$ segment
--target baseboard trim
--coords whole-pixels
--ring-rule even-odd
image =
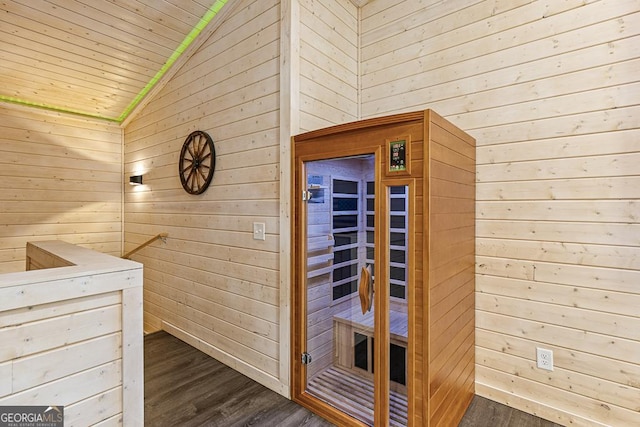
[[[562,425],[574,425],[594,427],[608,427],[608,425],[589,419],[580,416],[542,403],[525,398],[516,394],[510,393],[482,383],[476,382],[475,389],[477,395],[522,411],[553,422]]]

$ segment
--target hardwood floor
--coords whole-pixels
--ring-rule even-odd
[[[475,395],[464,417],[458,427],[488,427],[492,426],[517,427],[563,427],[560,425],[552,422],[506,406]]]
[[[332,426],[328,422],[296,404],[239,373],[165,332],[159,332],[145,336],[144,345],[145,389],[145,425],[155,427],[212,426],[229,427],[233,426],[300,427]],[[476,396],[459,427],[554,427],[558,425]]]

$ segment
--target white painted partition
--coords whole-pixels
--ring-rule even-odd
[[[0,405],[64,405],[64,426],[112,425],[141,426],[144,420],[142,302],[143,268],[141,264],[107,255],[60,241],[27,243],[27,272],[0,274]]]

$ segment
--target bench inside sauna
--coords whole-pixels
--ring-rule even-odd
[[[294,200],[295,221],[293,246],[295,251],[293,301],[293,399],[339,425],[431,426],[457,424],[474,394],[474,302],[475,140],[432,111],[428,110],[340,125],[294,137],[295,195],[302,195]]]

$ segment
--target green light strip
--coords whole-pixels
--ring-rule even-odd
[[[208,10],[167,60],[161,68],[138,94],[122,113],[118,118],[107,117],[100,115],[41,103],[28,101],[13,97],[0,95],[0,101],[6,102],[53,111],[67,113],[121,123],[142,100],[184,52],[227,2],[229,0],[217,0]]]
[[[6,96],[0,95],[0,101],[26,106],[53,111],[57,112],[68,113],[76,115],[104,120],[115,122],[120,122],[121,120],[114,118],[102,116],[98,114],[92,114],[87,112],[71,109],[40,103],[28,101],[17,98]]]
[[[220,10],[229,0],[217,0],[194,27],[177,48],[157,73],[138,94],[120,116],[116,121],[122,122],[141,101],[170,68],[180,56],[191,44],[200,33],[217,14]]]

